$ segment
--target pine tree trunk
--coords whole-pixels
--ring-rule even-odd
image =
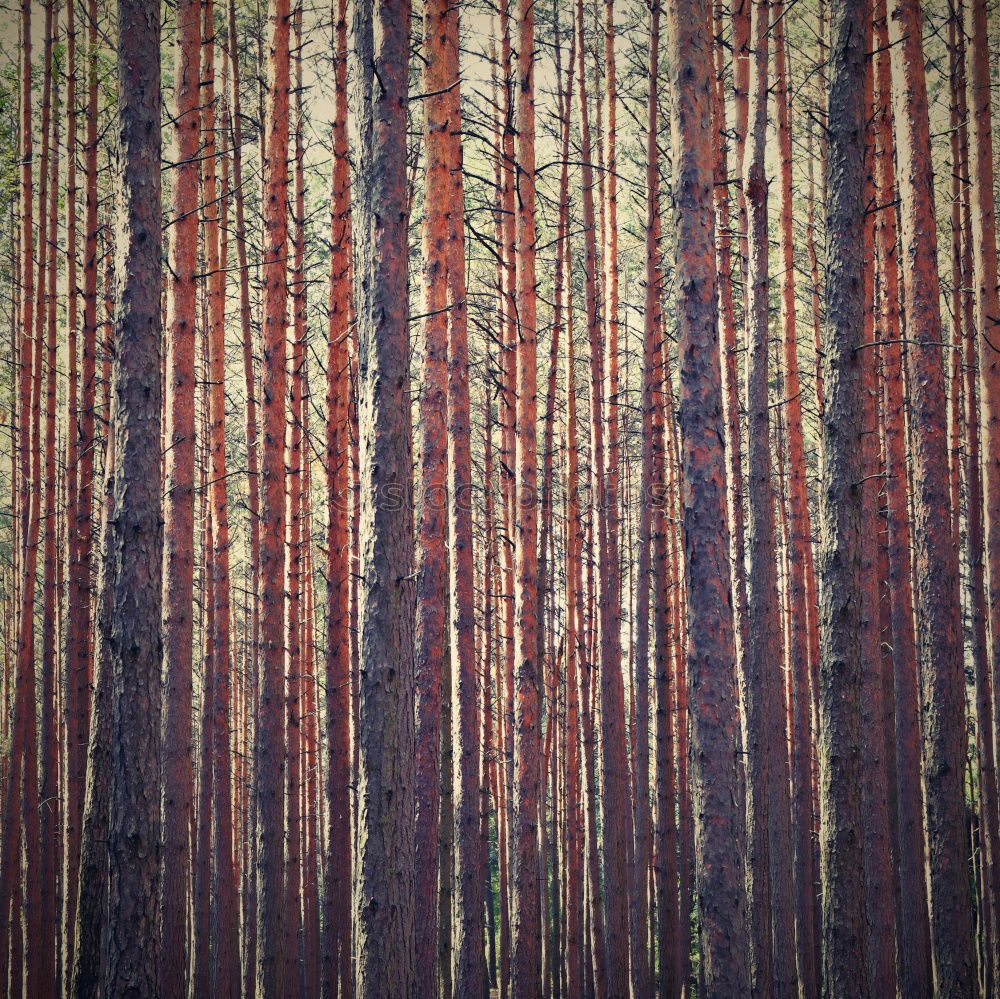
[[[655,0],[652,7],[648,62],[647,133],[646,153],[645,320],[643,343],[642,408],[642,451],[640,484],[639,549],[636,567],[637,586],[635,612],[635,709],[637,721],[635,764],[634,834],[635,854],[632,889],[633,990],[636,995],[647,995],[650,990],[650,955],[646,949],[650,919],[647,875],[651,861],[649,777],[649,641],[652,521],[653,517],[654,409],[660,402],[660,393],[656,391],[662,333],[660,299],[662,294],[659,249],[658,87],[660,28],[660,3]]]
[[[57,592],[57,535],[59,528],[56,489],[56,422],[58,418],[56,394],[57,344],[56,340],[57,314],[56,289],[59,211],[59,155],[58,126],[60,111],[56,84],[50,99],[53,109],[49,158],[41,167],[48,170],[48,204],[39,206],[40,211],[47,211],[49,240],[44,277],[44,306],[46,366],[44,465],[44,505],[45,531],[43,561],[43,611],[40,731],[40,799],[39,884],[40,900],[39,921],[41,934],[37,942],[38,966],[35,988],[39,997],[56,996],[56,902],[58,867],[57,833],[59,828],[58,803],[58,708],[56,697],[57,649],[58,625],[56,612]],[[56,41],[55,0],[50,0],[47,9],[48,29],[47,48]]]
[[[261,459],[261,623],[260,688],[256,729],[255,762],[256,766],[258,950],[257,992],[260,999],[280,999],[292,985],[285,980],[284,805],[284,770],[287,760],[283,706],[285,697],[284,628],[285,450],[287,280],[290,245],[287,218],[290,72],[289,63],[289,37],[291,17],[288,0],[277,0],[272,13],[268,60],[269,103],[265,142],[263,357],[263,437]]]
[[[771,5],[767,0],[753,3],[751,14],[753,57],[750,69],[748,140],[743,162],[743,191],[747,208],[747,347],[746,402],[748,413],[749,566],[748,587],[749,635],[745,656],[748,771],[747,810],[751,903],[756,928],[754,980],[758,988],[786,998],[795,990],[794,879],[784,875],[785,858],[792,856],[787,745],[785,686],[781,675],[782,643],[777,587],[777,561],[769,412],[768,230],[767,185],[764,164],[767,123],[768,39]]]
[[[967,231],[973,258],[971,281],[975,296],[975,326],[979,336],[979,369],[982,388],[983,450],[985,454],[986,554],[990,622],[992,631],[992,677],[976,680],[985,687],[993,683],[992,723],[983,705],[980,709],[981,736],[987,764],[995,769],[991,780],[996,781],[995,760],[990,760],[989,744],[995,734],[1000,714],[1000,639],[997,632],[1000,627],[1000,362],[990,344],[996,344],[1000,322],[1000,295],[998,291],[991,94],[990,52],[986,9],[972,0],[967,0],[964,7],[968,88],[972,125],[969,129],[969,176],[971,183],[971,226]],[[984,826],[989,846],[986,869],[990,871],[987,894],[992,908],[993,939],[989,941],[995,978],[1000,973],[1000,842],[995,789],[992,806],[987,792],[983,794]],[[966,399],[966,414],[979,414]],[[980,779],[990,784],[990,774],[984,773]],[[973,544],[970,531],[970,553]]]
[[[607,420],[606,456],[595,469],[599,477],[597,493],[604,522],[600,533],[599,558],[600,695],[602,748],[600,758],[603,873],[606,885],[616,885],[616,890],[604,892],[608,999],[627,999],[630,983],[645,986],[646,969],[640,966],[630,977],[630,940],[638,946],[645,937],[645,927],[631,928],[629,906],[633,890],[630,860],[633,833],[622,672],[621,626],[622,608],[620,557],[618,383],[618,331],[619,289],[618,266],[616,111],[616,70],[614,52],[614,0],[606,0],[604,29],[607,113],[606,143],[607,163],[598,178],[606,189],[602,225],[606,235],[604,266],[605,292],[603,296],[606,350],[597,354],[598,368],[592,359],[592,377],[599,371],[600,381],[592,381],[592,411],[594,420]]]
[[[728,571],[706,571],[706,566],[728,567],[730,557],[722,405],[721,360],[717,321],[717,278],[712,211],[713,156],[709,132],[701,123],[711,117],[711,52],[704,9],[688,0],[673,0],[670,7],[672,78],[678,98],[673,122],[674,160],[680,181],[675,188],[678,209],[677,308],[680,328],[681,394],[679,417],[683,458],[683,514],[688,626],[686,679],[689,685],[691,710],[691,789],[695,822],[694,848],[704,992],[709,998],[749,993],[748,936],[745,920],[744,819],[738,808],[736,750],[740,744],[732,603]]]
[[[774,5],[774,38],[775,92],[780,160],[779,181],[781,249],[781,317],[782,321],[784,414],[787,431],[788,467],[788,500],[790,525],[788,598],[791,608],[788,650],[791,686],[791,742],[793,882],[795,889],[795,931],[797,976],[806,999],[816,995],[817,971],[814,916],[815,875],[812,864],[812,747],[811,714],[812,636],[814,632],[815,582],[813,568],[812,537],[806,476],[807,468],[804,440],[795,310],[796,302],[793,220],[791,105],[785,39],[785,7],[781,0]]]
[[[199,0],[188,0],[178,7],[175,67],[175,136],[178,164],[174,179],[174,210],[170,235],[170,277],[167,302],[166,454],[164,501],[164,665],[165,679],[163,770],[163,875],[161,905],[162,960],[164,968],[186,968],[190,851],[189,838],[193,788],[192,745],[192,664],[193,612],[195,393],[194,353],[196,314],[198,164],[201,136],[200,96],[199,92],[201,37]],[[182,999],[186,996],[187,974],[169,974],[160,982],[164,999]]]
[[[214,813],[213,836],[215,875],[213,890],[213,993],[219,997],[234,997],[240,990],[239,972],[238,914],[233,849],[232,808],[232,770],[230,736],[230,710],[231,692],[228,479],[226,454],[225,379],[225,323],[228,213],[227,168],[225,164],[225,138],[219,151],[216,124],[214,1],[207,0],[203,9],[203,61],[201,99],[204,103],[202,126],[202,190],[206,225],[204,239],[206,253],[208,321],[207,340],[207,388],[210,477],[209,496],[213,522],[212,585],[213,610],[212,629],[213,671],[211,675],[213,715],[211,734],[214,771],[212,804]],[[220,151],[223,162],[221,184],[216,179]]]
[[[893,655],[896,757],[895,761],[899,817],[897,851],[901,900],[898,915],[901,992],[919,998],[930,993],[929,919],[925,877],[925,842],[920,747],[920,711],[912,594],[911,535],[905,426],[898,246],[896,208],[890,206],[875,215],[884,331],[880,348],[882,377],[882,430],[886,459],[886,497],[887,503],[890,612]],[[878,136],[875,151],[876,193],[879,205],[891,206],[896,196],[888,31],[885,0],[876,0],[873,18],[877,53]]]
[[[101,994],[101,977],[108,929],[105,914],[107,894],[109,804],[110,798],[111,671],[110,667],[111,593],[112,563],[110,546],[103,544],[97,588],[97,615],[95,681],[89,731],[85,797],[82,823],[78,898],[74,900],[76,935],[70,994],[75,999],[97,999]],[[109,474],[105,477],[100,533],[101,540],[108,537],[113,498],[116,438],[109,438]]]
[[[892,883],[888,788],[887,744],[883,730],[883,671],[879,614],[878,491],[881,468],[878,433],[875,309],[875,265],[874,218],[866,210],[863,235],[863,318],[862,343],[869,345],[858,351],[862,400],[860,437],[861,465],[861,530],[860,577],[862,585],[860,613],[862,804],[862,817],[869,986],[872,995],[895,995],[897,990],[895,903]],[[870,130],[874,106],[873,77],[870,60],[865,59],[863,82],[863,110],[865,126],[864,185],[863,199],[866,206],[875,202],[873,140]],[[866,22],[866,51],[872,49],[873,31]],[[866,21],[870,7],[865,6]]]
[[[422,89],[431,95],[424,104],[425,183],[423,245],[423,362],[419,394],[419,424],[421,493],[416,552],[417,594],[415,665],[416,701],[415,707],[416,817],[415,846],[415,961],[417,994],[435,995],[446,969],[438,967],[438,935],[447,933],[447,927],[438,925],[438,872],[442,723],[442,665],[445,660],[446,605],[450,592],[445,538],[449,511],[448,478],[448,269],[449,181],[452,168],[450,132],[457,127],[444,98],[453,81],[448,73],[445,12],[429,5],[424,10],[423,40],[426,59]]]
[[[430,48],[439,62],[441,98],[440,116],[444,119],[446,186],[443,192],[446,216],[448,414],[449,572],[451,584],[449,611],[451,647],[453,731],[455,738],[452,780],[454,792],[454,878],[452,948],[452,995],[457,999],[481,999],[487,982],[483,947],[485,860],[480,833],[480,734],[475,649],[474,592],[474,558],[471,495],[472,475],[468,329],[464,215],[465,211],[459,61],[459,12],[445,0],[433,0],[425,15],[438,23],[440,49]]]
[[[111,673],[109,870],[108,903],[109,922],[106,994],[158,995],[159,987],[159,934],[157,930],[160,826],[160,694],[162,655],[161,614],[162,530],[160,353],[162,332],[161,302],[160,71],[160,13],[139,0],[120,0],[118,8],[119,53],[118,58],[121,202],[128,225],[118,233],[113,378],[114,413],[111,428],[116,440],[115,487],[107,546],[112,555],[110,658]]]
[[[921,11],[915,0],[894,0],[888,17],[892,72],[892,93],[897,142],[904,294],[908,312],[908,368],[911,408],[916,595],[923,718],[922,747],[927,845],[930,858],[929,901],[934,992],[948,999],[973,995],[975,977],[963,799],[964,703],[957,548],[952,530],[946,482],[940,472],[947,467],[947,450],[936,234],[926,85],[923,56]]]
[[[77,74],[75,0],[67,0],[67,144],[66,225],[67,253],[66,279],[67,291],[67,351],[68,355],[66,492],[67,496],[66,522],[68,565],[67,625],[62,694],[66,747],[63,775],[65,798],[63,810],[62,948],[61,961],[63,976],[60,984],[64,993],[68,993],[74,953],[75,927],[73,906],[78,880],[80,828],[84,781],[80,779],[81,751],[73,736],[79,711],[75,656],[79,640],[78,629],[89,595],[79,576],[79,419],[79,303],[77,237]]]
[[[327,744],[329,756],[327,785],[328,819],[324,891],[323,995],[329,999],[349,999],[351,993],[350,892],[352,855],[350,783],[351,777],[350,616],[349,482],[350,438],[349,411],[350,382],[348,344],[351,303],[351,227],[347,124],[347,2],[338,0],[335,31],[335,117],[333,127],[333,167],[331,201],[330,310],[326,405],[327,419],[326,455],[327,471],[327,594],[326,705]]]
[[[862,352],[857,349],[863,341],[864,161],[865,135],[864,105],[858,96],[864,85],[865,0],[837,0],[832,4],[827,225],[826,334],[824,341],[823,488],[820,494],[820,627],[819,736],[823,966],[824,991],[831,997],[865,995],[866,939],[863,845],[858,833],[862,823],[861,778],[862,720],[862,589],[863,467],[860,435],[863,424]]]
[[[359,804],[355,890],[357,992],[361,999],[383,995],[388,982],[399,996],[414,995],[414,734],[411,708],[414,696],[412,551],[410,423],[407,326],[406,130],[409,6],[407,0],[365,0],[356,7],[354,24],[359,120],[359,223],[357,230],[360,470],[360,540],[359,647],[361,664],[359,696]]]
[[[536,227],[535,206],[534,9],[531,0],[518,0],[519,45],[516,70],[518,195],[516,217],[516,308],[517,334],[515,355],[516,387],[513,517],[514,529],[514,612],[513,653],[515,668],[513,812],[512,847],[512,955],[511,988],[513,996],[536,994],[541,984],[540,938],[541,934],[538,828],[545,807],[540,785],[540,684],[538,654],[537,532],[536,363],[537,317],[535,254]]]

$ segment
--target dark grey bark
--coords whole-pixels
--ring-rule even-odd
[[[359,363],[360,531],[359,647],[360,651],[358,817],[355,891],[357,995],[362,999],[389,996],[410,997],[414,988],[414,727],[412,466],[407,301],[407,206],[406,148],[409,0],[360,0],[354,21],[358,157],[356,262]]]
[[[160,8],[143,0],[120,0],[118,7],[119,180],[112,388],[114,414],[110,428],[115,440],[114,493],[106,543],[111,561],[109,587],[111,602],[110,661],[111,672],[109,870],[108,901],[108,965],[103,989],[106,997],[158,995],[158,904],[160,872],[160,773],[162,509],[161,462],[161,255]]]
[[[820,494],[821,541],[818,558],[820,580],[819,779],[824,994],[835,999],[867,995],[865,955],[866,930],[860,784],[861,775],[862,603],[862,446],[863,391],[860,346],[863,339],[864,160],[865,126],[862,96],[864,83],[865,0],[837,0],[832,4],[827,181],[827,243],[826,324],[824,340],[823,484]]]

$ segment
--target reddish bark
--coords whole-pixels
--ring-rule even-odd
[[[448,48],[446,11],[429,5],[425,10],[423,35],[426,54],[423,90],[432,95],[425,103],[424,145],[426,162],[423,237],[423,362],[419,401],[420,480],[421,490],[416,552],[417,606],[415,645],[415,762],[416,766],[415,895],[414,944],[418,994],[434,995],[445,969],[438,967],[438,867],[440,800],[442,670],[452,664],[445,657],[446,610],[450,592],[445,538],[448,520],[448,330],[449,320],[448,271],[449,179],[452,168],[450,132],[456,125],[443,94],[453,83],[447,61]]]
[[[863,236],[863,319],[862,342],[868,346],[858,351],[862,400],[860,438],[861,462],[860,494],[861,504],[860,578],[861,582],[860,631],[861,678],[862,830],[865,871],[865,900],[868,926],[867,945],[869,988],[872,995],[894,995],[897,990],[895,901],[892,882],[889,814],[887,745],[884,732],[882,657],[880,647],[879,590],[878,490],[881,470],[878,433],[875,310],[875,268],[874,219],[869,209],[875,200],[871,127],[874,99],[871,61],[865,57],[863,81],[863,118],[865,125],[864,182],[863,200],[866,207]],[[872,49],[873,31],[866,23],[866,51]],[[869,5],[863,9],[868,21]]]
[[[165,967],[186,967],[190,851],[189,834],[192,806],[192,686],[195,394],[194,350],[196,317],[198,166],[201,130],[199,83],[201,40],[200,1],[188,0],[177,8],[175,72],[175,136],[178,164],[174,180],[174,211],[170,229],[170,275],[167,298],[165,433],[166,437],[164,509],[164,670],[166,678],[164,705],[163,792],[164,871],[161,904],[162,959]],[[162,984],[164,999],[181,999],[186,993],[186,974],[166,975]]]
[[[225,377],[225,324],[228,211],[228,172],[223,139],[221,184],[217,183],[217,162],[220,152],[216,131],[215,48],[214,1],[206,0],[204,7],[201,99],[204,103],[202,122],[202,192],[204,207],[207,316],[207,335],[209,496],[213,524],[212,581],[212,752],[214,771],[212,804],[214,815],[212,842],[215,866],[213,889],[213,993],[225,997],[233,997],[240,991],[239,969],[238,914],[233,848],[232,809],[232,764],[230,738],[230,709],[231,693],[228,477],[226,454]]]
[[[975,985],[961,762],[964,756],[964,705],[957,549],[951,526],[948,489],[940,470],[947,467],[946,411],[942,363],[937,244],[926,85],[923,56],[921,11],[915,0],[894,0],[888,17],[892,75],[892,95],[896,134],[904,288],[910,342],[907,353],[911,411],[916,600],[923,713],[922,746],[927,844],[930,859],[929,904],[935,993],[946,997],[971,995]]]
[[[882,330],[880,352],[882,376],[882,432],[886,456],[886,483],[890,609],[893,654],[898,824],[897,852],[900,884],[900,907],[897,921],[900,953],[900,987],[903,994],[919,997],[930,994],[929,918],[925,881],[925,836],[923,822],[923,793],[920,760],[920,713],[912,589],[911,534],[905,426],[899,272],[893,126],[887,22],[885,0],[876,0],[873,19],[877,54],[877,141],[875,147],[875,175],[877,204],[888,206],[875,215],[882,311]]]

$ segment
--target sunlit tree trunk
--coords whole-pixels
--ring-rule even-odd
[[[927,848],[934,861],[929,867],[929,902],[934,992],[944,997],[973,995],[975,979],[961,765],[965,754],[963,681],[957,548],[951,525],[947,484],[940,471],[947,467],[947,450],[936,232],[926,84],[923,57],[921,10],[915,0],[893,0],[888,17],[892,75],[892,94],[896,136],[904,286],[909,344],[907,354],[911,409],[916,601],[923,715],[922,747]]]
[[[425,186],[422,265],[423,307],[423,361],[419,392],[420,495],[416,547],[417,610],[415,644],[415,760],[416,764],[415,899],[414,935],[417,993],[430,996],[437,992],[444,969],[438,967],[438,935],[447,929],[438,925],[438,866],[440,802],[442,671],[445,665],[446,602],[450,593],[445,535],[448,521],[448,328],[449,324],[448,269],[449,182],[452,169],[450,132],[457,127],[444,96],[454,82],[448,66],[447,11],[430,6],[425,7],[423,36],[426,59],[422,89],[431,95],[424,104]]]

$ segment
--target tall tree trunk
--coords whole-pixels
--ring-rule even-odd
[[[516,215],[516,393],[513,513],[514,521],[514,633],[515,693],[513,740],[514,751],[512,857],[512,957],[511,988],[514,996],[536,994],[541,984],[540,938],[541,934],[538,828],[544,806],[540,769],[540,716],[538,644],[537,542],[536,351],[537,343],[535,179],[534,10],[532,0],[518,0],[519,43],[516,72],[518,201]]]
[[[649,777],[649,641],[652,521],[653,469],[656,440],[653,429],[654,409],[662,402],[655,382],[660,375],[660,341],[662,337],[660,299],[662,293],[659,248],[658,84],[660,31],[660,3],[654,0],[651,16],[648,64],[647,129],[646,155],[645,320],[643,340],[642,411],[642,451],[640,484],[639,549],[636,567],[637,586],[635,612],[635,709],[637,721],[635,764],[634,838],[635,846],[632,891],[632,984],[635,995],[647,995],[650,990],[650,956],[647,948],[650,917],[647,875],[651,861]]]
[[[248,786],[249,761],[253,744],[249,731],[259,692],[260,592],[260,493],[257,391],[254,364],[244,206],[242,155],[243,142],[240,85],[239,51],[236,31],[235,0],[229,0],[227,7],[227,41],[232,71],[232,102],[230,112],[235,233],[238,266],[240,333],[246,403],[244,411],[247,473],[247,503],[249,538],[248,594],[249,616],[246,638],[248,676],[242,698],[244,705],[244,750],[241,763],[243,788],[243,844],[241,850],[244,858],[242,907],[244,920],[243,991],[252,999],[256,982],[256,922],[257,918],[256,873],[249,860],[254,856],[256,808]]]
[[[711,195],[714,162],[710,131],[702,126],[711,116],[711,54],[704,8],[688,0],[672,0],[670,6],[672,79],[677,97],[673,128],[678,230],[677,277],[681,367],[681,398],[679,415],[683,462],[683,518],[688,620],[686,656],[691,710],[691,788],[695,825],[695,871],[705,996],[714,997],[747,994],[750,988],[743,851],[744,819],[739,808],[737,754],[740,743],[733,615],[729,572],[717,568],[728,566],[730,558],[722,404],[721,359],[717,319],[717,277]]]
[[[93,649],[98,645],[91,637],[92,622],[96,619],[96,601],[91,598],[90,591],[93,572],[93,492],[96,446],[95,427],[96,399],[98,215],[98,117],[99,97],[98,80],[99,32],[97,0],[87,0],[88,39],[88,88],[84,153],[85,192],[83,305],[79,447],[80,452],[78,518],[76,527],[79,564],[77,578],[83,590],[81,611],[75,645],[72,655],[76,713],[70,724],[71,741],[77,748],[77,778],[80,790],[77,817],[82,824],[90,724],[91,684],[96,687]],[[75,898],[70,902],[75,916]]]
[[[738,664],[738,675],[742,675],[742,656],[747,643],[748,626],[745,547],[744,489],[738,368],[737,361],[738,346],[733,297],[733,272],[730,233],[732,223],[730,218],[728,149],[723,137],[726,133],[726,119],[723,32],[723,11],[721,5],[713,5],[714,52],[713,127],[720,140],[720,147],[716,152],[715,181],[713,190],[716,212],[716,234],[718,249],[719,318],[722,328],[722,348],[724,352],[722,375],[726,438],[728,510],[731,534],[731,566]]]
[[[806,476],[807,468],[804,439],[795,309],[795,273],[793,219],[791,101],[785,39],[785,7],[781,0],[774,5],[774,38],[775,92],[780,160],[779,179],[781,250],[781,300],[784,410],[788,453],[788,500],[790,522],[788,598],[791,606],[788,652],[791,685],[792,817],[795,901],[795,931],[797,975],[806,999],[816,995],[817,977],[814,914],[815,875],[812,864],[812,772],[811,689],[815,596],[811,527]]]
[[[894,204],[896,195],[889,45],[885,0],[875,0],[874,17],[878,108],[875,171],[877,204],[888,206],[875,216],[884,327],[881,348],[883,435],[886,458],[886,497],[887,503],[890,612],[893,653],[898,831],[896,850],[900,885],[900,903],[898,917],[901,992],[919,998],[928,995],[931,982],[920,744],[921,726],[912,593],[911,537],[904,404],[901,304],[896,211]]]
[[[116,439],[115,488],[107,546],[112,553],[110,658],[111,674],[111,775],[108,844],[110,879],[108,891],[109,932],[106,996],[130,994],[154,996],[159,992],[159,935],[157,925],[159,883],[160,805],[160,690],[162,659],[161,612],[162,542],[161,429],[161,258],[160,13],[140,0],[118,0],[118,61],[121,206],[129,223],[118,233],[113,393],[116,403],[111,429]]]
[[[917,608],[923,715],[922,749],[929,875],[929,905],[935,994],[949,999],[973,995],[975,978],[961,764],[965,753],[964,701],[957,549],[951,526],[947,485],[940,473],[947,465],[947,453],[936,232],[926,84],[924,71],[921,10],[915,0],[893,0],[889,17],[893,106],[897,139],[904,287],[910,342],[907,353],[911,409]]]
[[[454,877],[452,949],[452,993],[455,999],[479,999],[485,994],[486,974],[483,945],[485,860],[480,833],[480,737],[474,625],[474,562],[472,508],[469,497],[472,480],[468,328],[464,215],[465,209],[459,57],[459,9],[445,0],[433,0],[425,15],[438,24],[437,43],[429,49],[431,65],[437,61],[440,74],[431,90],[442,89],[438,120],[443,126],[447,170],[443,195],[446,212],[446,262],[448,450],[450,621],[452,684],[452,725],[455,738],[452,779],[454,794]]]
[[[864,412],[861,345],[864,334],[864,168],[865,126],[863,101],[858,98],[865,81],[865,0],[834,0],[832,5],[827,224],[826,332],[823,359],[824,403],[822,427],[825,487],[820,491],[821,538],[819,736],[823,958],[824,991],[832,997],[866,995],[866,945],[864,857],[861,837],[862,803],[859,788],[861,778],[862,612],[862,450],[860,436]]]
[[[592,358],[592,377],[599,372],[600,381],[592,381],[594,419],[607,421],[606,453],[600,465],[594,462],[599,484],[596,493],[603,521],[599,537],[599,600],[600,658],[602,855],[605,884],[617,886],[615,891],[605,891],[605,933],[609,999],[626,999],[630,986],[630,939],[638,945],[645,937],[645,927],[630,928],[632,825],[622,669],[621,627],[622,609],[620,556],[618,382],[618,327],[619,291],[618,264],[616,112],[617,103],[614,46],[614,0],[606,0],[604,29],[607,113],[605,170],[598,175],[606,196],[602,226],[606,235],[604,266],[605,290],[604,300],[606,353]],[[646,969],[639,967],[635,972],[634,985],[645,987]]]
[[[268,102],[265,143],[263,358],[263,444],[261,458],[261,624],[260,689],[256,729],[255,760],[257,818],[257,862],[258,950],[257,992],[260,999],[280,999],[293,984],[285,982],[284,803],[284,770],[286,754],[283,710],[285,692],[283,571],[285,527],[285,445],[287,279],[290,250],[287,213],[290,78],[289,57],[290,8],[288,0],[277,0],[272,11],[268,60]]]
[[[993,740],[1000,722],[1000,541],[1000,360],[995,349],[1000,327],[1000,294],[998,290],[989,37],[985,7],[970,0],[964,6],[968,92],[971,105],[971,126],[969,130],[969,177],[971,181],[971,226],[967,235],[973,251],[972,285],[975,295],[975,326],[978,333],[985,467],[986,555],[992,647],[991,652],[992,678],[976,679],[986,687],[992,681],[994,703],[992,724],[987,714],[979,714],[983,740]],[[989,793],[983,794],[984,828],[991,843],[989,897],[993,917],[992,962],[995,976],[1000,976],[1000,849],[995,788],[991,807]],[[978,416],[967,400],[966,412]],[[992,780],[996,782],[995,760],[986,760],[995,768]],[[989,783],[988,773],[980,778]]]
[[[452,169],[450,132],[457,128],[445,99],[454,82],[449,71],[446,12],[428,4],[424,12],[423,38],[426,62],[423,79],[423,90],[431,95],[424,104],[425,187],[423,233],[423,360],[419,399],[419,424],[421,493],[416,552],[417,600],[415,660],[415,761],[416,765],[415,894],[414,940],[417,994],[436,995],[445,969],[438,966],[438,935],[448,931],[438,923],[439,840],[442,724],[442,672],[445,662],[446,603],[450,594],[445,536],[448,522],[448,346],[449,182]]]
[[[983,882],[980,916],[984,929],[983,949],[986,993],[991,992],[1000,969],[1000,843],[994,712],[996,662],[991,671],[988,639],[987,578],[996,579],[992,557],[1000,542],[993,542],[993,528],[1000,496],[1000,474],[995,456],[999,416],[994,405],[985,407],[987,434],[987,482],[993,473],[993,505],[985,507],[990,533],[984,531],[981,416],[978,373],[988,369],[990,379],[1000,371],[986,345],[996,324],[998,302],[996,280],[994,204],[992,194],[982,197],[982,183],[993,184],[988,58],[985,18],[977,11],[970,16],[966,5],[966,37],[963,33],[960,7],[949,24],[954,25],[952,86],[957,93],[957,127],[953,140],[955,180],[962,186],[955,203],[961,217],[955,234],[958,262],[953,283],[959,294],[954,320],[960,333],[961,352],[954,357],[964,376],[966,522],[972,614],[972,658],[974,667],[980,809],[980,860]],[[970,130],[967,123],[969,93],[974,103]],[[997,389],[983,378],[984,395]],[[978,46],[987,58],[970,51]],[[977,359],[976,340],[982,345]]]
[[[754,981],[761,994],[788,997],[795,991],[794,879],[784,875],[784,858],[791,856],[791,842],[785,687],[781,674],[782,644],[777,587],[776,543],[769,413],[768,229],[767,186],[764,159],[767,124],[768,39],[771,4],[760,0],[751,7],[751,29],[754,58],[751,64],[747,147],[742,166],[743,192],[747,208],[747,288],[746,321],[748,355],[746,387],[748,418],[749,559],[748,595],[749,631],[745,656],[747,749],[748,754],[747,809],[751,902],[756,924]]]
[[[78,897],[74,902],[76,934],[70,993],[74,999],[97,999],[101,994],[101,978],[108,928],[105,912],[108,880],[108,839],[110,786],[111,682],[110,655],[112,554],[110,546],[104,544],[100,549],[103,553],[99,566],[97,614],[95,681],[89,733],[85,799],[82,822]],[[109,439],[109,469],[105,478],[100,533],[101,540],[108,537],[115,485],[114,480],[116,437]]]
[[[186,0],[177,9],[175,76],[175,134],[177,165],[174,180],[174,210],[170,230],[170,279],[168,283],[165,404],[166,436],[164,507],[164,665],[165,681],[163,771],[163,876],[160,914],[163,967],[185,970],[164,976],[161,986],[164,999],[182,999],[187,993],[187,937],[190,858],[190,829],[193,791],[192,726],[193,559],[194,555],[195,351],[199,157],[201,140],[200,81],[201,24],[200,0]]]
[[[214,813],[213,840],[215,871],[213,890],[213,993],[221,997],[234,997],[239,991],[238,913],[233,850],[232,807],[232,763],[230,737],[230,617],[228,479],[226,455],[225,380],[225,323],[228,213],[227,168],[225,164],[225,138],[220,151],[217,139],[215,73],[215,21],[213,0],[204,3],[202,91],[204,105],[202,124],[202,190],[205,209],[206,290],[208,318],[207,342],[207,388],[210,479],[208,500],[212,513],[214,550],[212,554],[212,703],[213,809]],[[221,152],[223,159],[221,184],[217,183],[217,163]]]
[[[57,344],[56,339],[57,310],[56,291],[59,210],[58,89],[54,84],[50,101],[53,110],[49,159],[41,167],[48,170],[48,205],[39,205],[39,210],[48,212],[48,248],[44,273],[45,297],[44,306],[46,367],[44,465],[44,507],[45,531],[43,561],[43,611],[41,692],[39,745],[40,763],[39,926],[41,934],[37,942],[38,970],[35,988],[39,997],[56,996],[56,922],[58,801],[58,706],[56,701],[57,645],[57,535],[60,521],[56,492],[56,423],[58,416],[56,397]],[[55,0],[50,0],[46,17],[50,20],[48,46],[56,41]]]
[[[287,762],[285,777],[286,816],[285,935],[286,988],[302,991],[300,943],[302,928],[302,853],[301,804],[303,725],[302,699],[303,683],[302,620],[303,521],[303,456],[307,447],[303,433],[304,395],[304,365],[306,361],[305,186],[302,62],[302,5],[297,2],[293,10],[294,96],[294,138],[290,290],[292,321],[287,351],[288,421],[285,439],[286,503],[285,569],[286,679],[285,699]]]
[[[328,819],[324,887],[323,995],[328,999],[349,999],[351,986],[350,894],[352,851],[350,807],[351,755],[350,638],[349,460],[351,450],[349,416],[350,383],[348,341],[351,310],[351,254],[350,176],[347,133],[347,1],[337,0],[335,34],[335,114],[332,137],[333,159],[331,198],[330,311],[326,405],[327,419],[326,453],[327,475],[327,590],[326,711],[328,761],[327,794]]]
[[[598,314],[598,266],[590,128],[587,98],[585,29],[582,0],[578,0],[576,17],[580,92],[583,219],[585,251],[585,297],[587,332],[590,348],[591,440],[590,444],[591,484],[600,484],[604,450],[603,418],[600,400],[603,389],[600,359],[600,332]],[[595,662],[593,612],[589,612],[580,619],[588,622],[588,652],[580,673],[584,736],[584,792],[587,810],[587,856],[591,922],[591,947],[595,991],[599,999],[606,999],[608,992],[605,924],[601,899],[597,838],[596,750],[594,736],[595,724],[591,704],[592,672]],[[597,490],[592,490],[590,506],[590,548],[596,548],[597,537],[601,533]],[[587,596],[591,603],[595,597],[595,571],[592,557],[588,562]]]
[[[865,128],[864,176],[863,198],[865,209],[863,240],[863,349],[858,351],[862,400],[859,447],[861,452],[861,539],[860,562],[861,595],[860,618],[862,802],[862,818],[869,987],[872,995],[894,995],[897,991],[896,913],[892,879],[888,790],[889,786],[883,703],[884,696],[879,609],[879,563],[878,496],[881,467],[878,430],[875,312],[875,264],[874,219],[869,207],[875,200],[872,124],[874,100],[871,60],[864,58],[863,109]],[[870,23],[870,5],[865,5],[866,52],[871,50],[874,35]]]
[[[63,776],[65,795],[63,811],[62,950],[63,992],[68,993],[74,953],[75,927],[73,906],[78,878],[80,828],[85,774],[81,775],[81,761],[86,764],[80,745],[75,741],[80,697],[76,681],[76,652],[80,638],[78,631],[89,596],[88,589],[79,574],[79,419],[79,308],[77,230],[77,57],[76,0],[67,0],[67,164],[66,211],[67,264],[66,268],[68,377],[67,400],[66,516],[68,567],[67,627],[64,664],[63,703],[66,749]]]
[[[361,665],[359,699],[359,804],[355,887],[357,991],[361,999],[383,995],[388,982],[399,996],[414,995],[414,737],[412,707],[414,692],[412,550],[409,366],[407,326],[406,136],[409,0],[362,0],[355,13],[360,211],[357,245],[360,403],[359,408],[361,493],[359,643]]]

